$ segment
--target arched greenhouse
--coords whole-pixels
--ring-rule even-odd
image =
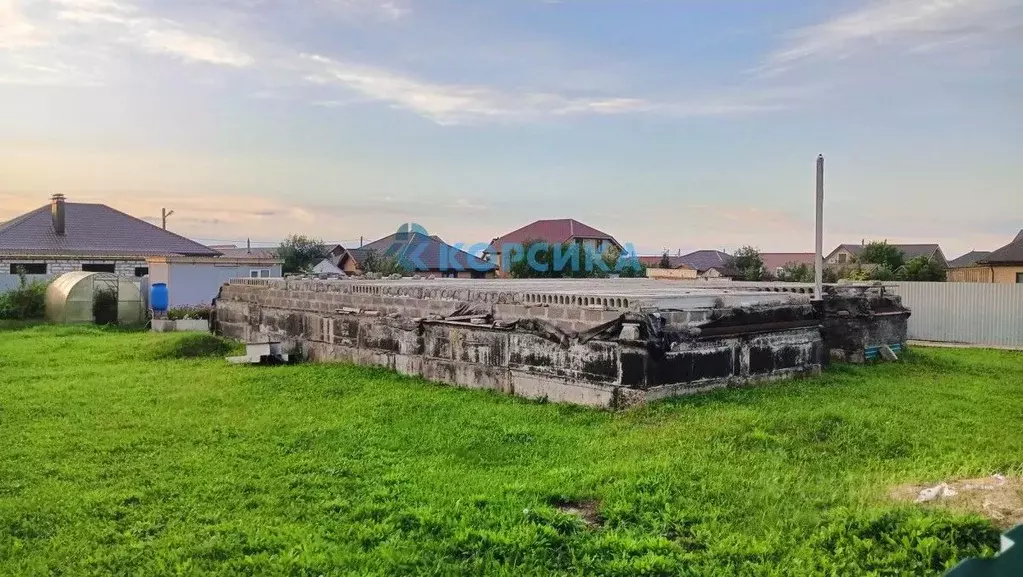
[[[45,296],[45,317],[48,322],[55,323],[138,324],[145,321],[145,310],[140,289],[135,280],[108,273],[77,271],[64,274],[54,280],[47,289]]]

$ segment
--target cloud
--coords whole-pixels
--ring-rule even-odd
[[[973,41],[992,41],[1002,34],[1016,30],[1023,24],[1023,12],[1018,0],[876,0],[861,9],[847,13],[822,23],[795,30],[787,34],[783,45],[768,55],[758,71],[765,74],[778,74],[796,67],[816,62],[841,60],[874,50],[932,51],[944,45]]]
[[[0,82],[33,85],[94,85],[100,83],[104,72],[118,55],[116,48],[125,47],[136,51],[173,57],[184,61],[238,68],[247,67],[255,63],[255,58],[230,40],[194,31],[176,20],[144,14],[136,5],[117,0],[41,0],[32,4],[33,11],[30,19],[20,7],[18,0],[0,0],[0,48],[6,49],[0,55]]]
[[[587,114],[598,115],[617,115],[639,113],[655,113],[674,116],[725,116],[779,108],[781,104],[754,94],[733,97],[717,96],[704,101],[664,100],[657,101],[638,97],[604,96],[575,96],[543,91],[512,91],[483,85],[434,83],[386,69],[339,61],[320,54],[302,54],[299,59],[307,64],[306,81],[313,84],[337,86],[371,101],[385,102],[396,108],[411,111],[443,125],[463,124],[490,121],[533,120],[543,117]],[[345,101],[318,99],[315,104],[336,106]]]
[[[0,0],[0,49],[8,50],[27,47],[36,46],[42,43],[41,32],[38,27],[30,23],[21,10],[18,0]]]
[[[370,18],[387,21],[399,20],[410,15],[412,11],[407,5],[393,0],[321,0],[321,2],[335,13],[340,14],[350,19],[357,19]]]
[[[274,93],[277,98],[323,107],[341,107],[370,101],[413,113],[442,125],[527,122],[556,117],[585,116],[658,115],[678,118],[696,116],[730,116],[783,108],[791,100],[756,89],[731,92],[709,90],[703,93],[620,94],[615,88],[569,85],[533,71],[523,78],[499,79],[507,62],[484,68],[478,73],[490,78],[440,81],[387,64],[369,63],[366,58],[381,59],[377,53],[354,58],[337,42],[318,54],[297,49],[304,41],[275,35],[275,30],[266,28],[260,9],[284,8],[273,0],[228,0],[197,2],[173,18],[151,12],[157,5],[135,0],[36,0],[31,20],[20,10],[16,0],[0,0],[0,21],[7,44],[17,43],[18,50],[0,55],[0,82],[39,85],[95,85],[109,82],[116,73],[135,65],[124,51],[172,57],[185,63],[201,63],[229,69],[247,69],[248,94]],[[302,18],[319,14],[314,9],[325,7],[344,18],[390,22],[407,18],[411,13],[406,3],[395,0],[317,0]],[[444,67],[444,58],[438,58],[426,68]],[[312,30],[323,23],[301,20]]]
[[[188,60],[235,67],[247,67],[255,62],[253,57],[222,39],[191,34],[178,29],[140,26],[144,29],[133,38],[138,47],[149,52],[170,54]]]

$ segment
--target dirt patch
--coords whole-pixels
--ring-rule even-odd
[[[913,502],[926,506],[935,506],[980,514],[989,518],[1000,528],[1010,528],[1023,522],[1023,478],[996,475],[989,477],[948,481],[932,484],[903,485],[893,488],[889,495],[896,500]]]
[[[589,528],[596,528],[602,525],[603,521],[598,512],[599,502],[592,500],[588,500],[580,502],[566,503],[557,505],[557,509],[563,513],[579,517]]]

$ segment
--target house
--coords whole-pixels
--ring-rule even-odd
[[[167,256],[214,258],[222,254],[218,251],[102,204],[77,203],[67,202],[63,195],[55,194],[49,204],[15,218],[0,226],[0,275],[16,275],[20,272],[40,280],[73,271],[107,272],[130,277],[141,277],[149,273],[147,258]]]
[[[948,268],[949,264],[943,252],[938,244],[890,244],[901,251],[906,261],[922,256],[934,260],[944,268]],[[827,265],[844,265],[856,263],[867,245],[864,241],[859,244],[841,244],[823,259]]]
[[[967,253],[950,261],[949,262],[949,268],[952,269],[973,267],[978,262],[988,257],[991,253],[991,251],[978,251],[974,250]]]
[[[761,257],[764,263],[764,268],[766,272],[776,276],[783,271],[786,266],[803,264],[811,268],[815,267],[815,253],[761,253]]]
[[[360,246],[360,248],[351,248],[345,249],[340,255],[338,259],[334,264],[340,268],[344,272],[349,275],[359,273],[362,269],[362,264],[373,251]]]
[[[254,248],[254,254],[247,256],[193,256],[171,255],[147,257],[148,275],[148,284],[163,283],[167,285],[170,306],[207,305],[218,295],[220,287],[232,279],[239,278],[278,278],[282,276],[283,261],[257,253]]]
[[[637,257],[639,261],[647,270],[647,278],[682,280],[690,280],[698,278],[698,274],[695,268],[681,261],[679,256],[668,256],[668,267],[661,267],[663,256],[656,256],[641,256]]]
[[[445,243],[437,237],[415,232],[397,232],[356,249],[348,249],[342,256],[338,267],[345,272],[361,272],[368,258],[375,256],[379,258],[395,258],[409,273],[432,275],[449,278],[493,278],[496,268],[494,264]]]
[[[700,250],[682,256],[677,258],[680,262],[692,267],[697,271],[699,278],[708,279],[731,279],[740,276],[738,272],[731,269],[731,256],[724,252],[716,250]]]
[[[522,246],[535,241],[541,241],[553,245],[561,245],[571,242],[576,243],[598,254],[613,246],[621,252],[622,246],[615,238],[608,234],[574,219],[549,219],[536,221],[492,240],[489,247],[483,253],[484,258],[495,264],[498,270],[503,274],[510,268],[510,264],[502,260],[503,255],[513,247]]]
[[[235,262],[240,265],[248,265],[247,270],[240,270],[237,277],[265,278],[276,278],[282,276],[283,261],[278,258],[275,247],[254,247],[248,246],[239,248],[232,245],[211,245],[210,248],[214,248],[220,252],[221,265],[225,266],[228,261]]]
[[[329,259],[331,258],[325,258],[312,267],[312,273],[318,275],[331,275],[342,276],[346,274]]]
[[[1005,284],[1010,283],[1023,284],[1023,229],[1019,234],[1008,244],[976,260],[972,266],[964,266],[950,270],[948,278],[949,282],[976,282]]]

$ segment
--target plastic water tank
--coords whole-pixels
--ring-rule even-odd
[[[169,305],[169,293],[167,285],[164,283],[153,283],[150,288],[150,307],[155,312],[166,312]]]

